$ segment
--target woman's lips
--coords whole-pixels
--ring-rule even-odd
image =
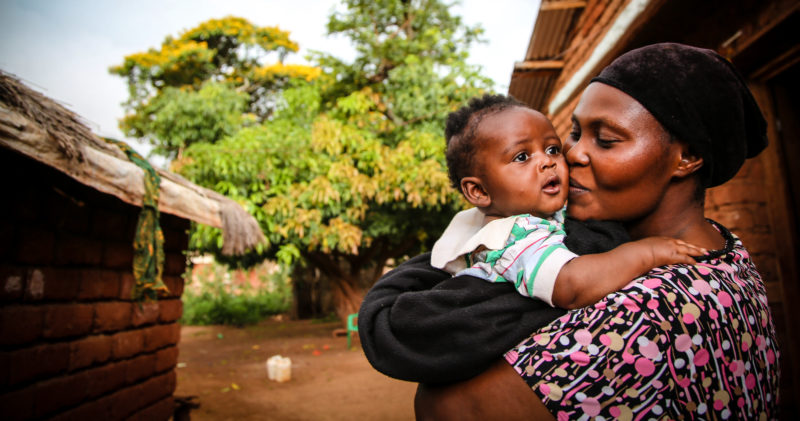
[[[575,180],[571,178],[570,177],[569,184],[569,193],[572,194],[578,194],[587,192],[590,190]]]

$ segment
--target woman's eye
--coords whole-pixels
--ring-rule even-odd
[[[526,161],[529,157],[528,153],[526,152],[522,152],[518,154],[513,158],[513,162],[522,162]]]
[[[559,147],[555,145],[551,145],[545,150],[546,154],[551,155],[557,155],[560,153],[560,149]]]
[[[577,141],[580,138],[581,134],[579,130],[574,129],[569,133],[568,137],[569,139]]]
[[[616,141],[608,139],[603,139],[599,137],[596,140],[597,144],[602,148],[610,148]]]

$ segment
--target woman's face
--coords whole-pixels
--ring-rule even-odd
[[[574,112],[572,130],[565,143],[566,160],[570,168],[570,185],[568,203],[568,214],[579,220],[593,219],[629,222],[640,220],[654,212],[660,204],[673,173],[676,161],[680,159],[680,144],[676,141],[670,141],[668,134],[651,114],[640,103],[621,91],[608,85],[595,82],[586,88]]]

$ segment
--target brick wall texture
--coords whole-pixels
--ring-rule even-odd
[[[133,234],[140,209],[87,187],[58,172],[27,158],[0,148],[0,175],[5,181],[1,188],[4,205],[0,207],[0,345],[0,419],[115,420],[128,419],[165,420],[172,416],[180,331],[178,320],[182,313],[183,272],[185,267],[182,251],[187,248],[189,221],[165,214],[161,215],[167,259],[175,263],[165,266],[165,282],[171,291],[158,301],[142,303],[131,301],[131,290],[134,280],[131,273]]]

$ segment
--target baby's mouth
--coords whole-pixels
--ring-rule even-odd
[[[557,176],[553,175],[548,178],[547,179],[542,187],[542,192],[549,194],[556,194],[560,192],[561,188],[561,181]]]

